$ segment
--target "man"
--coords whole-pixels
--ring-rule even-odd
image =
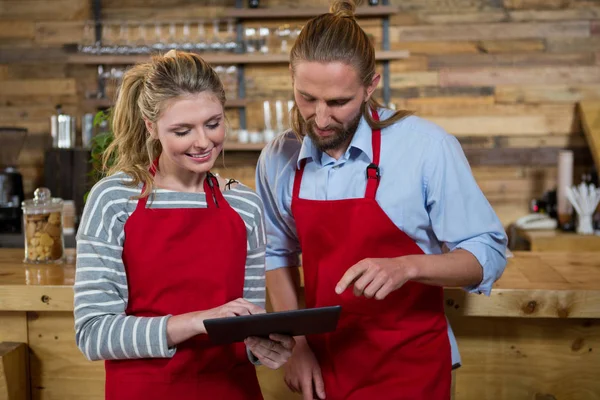
[[[257,165],[257,190],[264,200],[267,231],[267,285],[275,311],[298,308],[294,274],[302,258],[307,308],[342,304],[342,315],[335,333],[297,339],[297,344],[286,368],[286,382],[293,391],[302,391],[304,399],[377,399],[449,399],[452,365],[460,363],[455,341],[444,314],[442,286],[462,286],[472,292],[489,294],[493,282],[499,278],[505,267],[506,236],[500,222],[475,182],[458,141],[434,124],[408,114],[382,109],[372,96],[381,78],[375,71],[374,47],[353,17],[353,1],[335,1],[331,12],[307,22],[292,49],[290,63],[296,105],[292,111],[292,131],[284,133],[265,148]]]

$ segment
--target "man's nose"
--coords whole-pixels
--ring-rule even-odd
[[[329,111],[329,107],[325,104],[321,104],[317,106],[315,118],[315,122],[317,126],[319,129],[326,128],[329,126],[331,120],[331,116]]]

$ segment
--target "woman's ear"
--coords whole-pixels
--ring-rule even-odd
[[[149,134],[153,139],[157,139],[158,137],[158,135],[156,131],[155,126],[151,121],[144,119],[144,121],[146,128],[149,133]]]

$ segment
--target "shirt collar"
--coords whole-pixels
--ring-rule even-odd
[[[371,139],[372,135],[370,126],[362,116],[356,131],[346,152],[341,158],[347,159],[351,156],[352,149],[356,149],[364,154],[372,161],[373,156]],[[312,159],[312,161],[322,166],[331,162],[335,162],[335,160],[326,154],[318,150],[309,136],[305,136],[303,140],[298,159],[297,166],[299,169],[302,159]]]

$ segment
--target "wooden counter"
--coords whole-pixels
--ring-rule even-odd
[[[536,252],[547,252],[600,252],[600,236],[596,235],[582,235],[571,232],[565,232],[558,230],[527,230],[516,227],[515,231],[517,238],[526,242],[529,250]]]
[[[600,278],[600,253],[552,253],[518,252],[511,259],[503,276],[496,284],[491,297],[467,293],[457,288],[446,288],[446,311],[458,340],[463,363],[457,374],[456,400],[479,399],[600,399]],[[73,323],[73,285],[75,273],[74,264],[43,266],[22,264],[22,249],[0,249],[0,341],[23,342],[29,344],[32,399],[103,399],[104,363],[87,361],[75,346]],[[258,369],[266,400],[297,398],[283,390],[284,386],[279,377],[281,373]]]

